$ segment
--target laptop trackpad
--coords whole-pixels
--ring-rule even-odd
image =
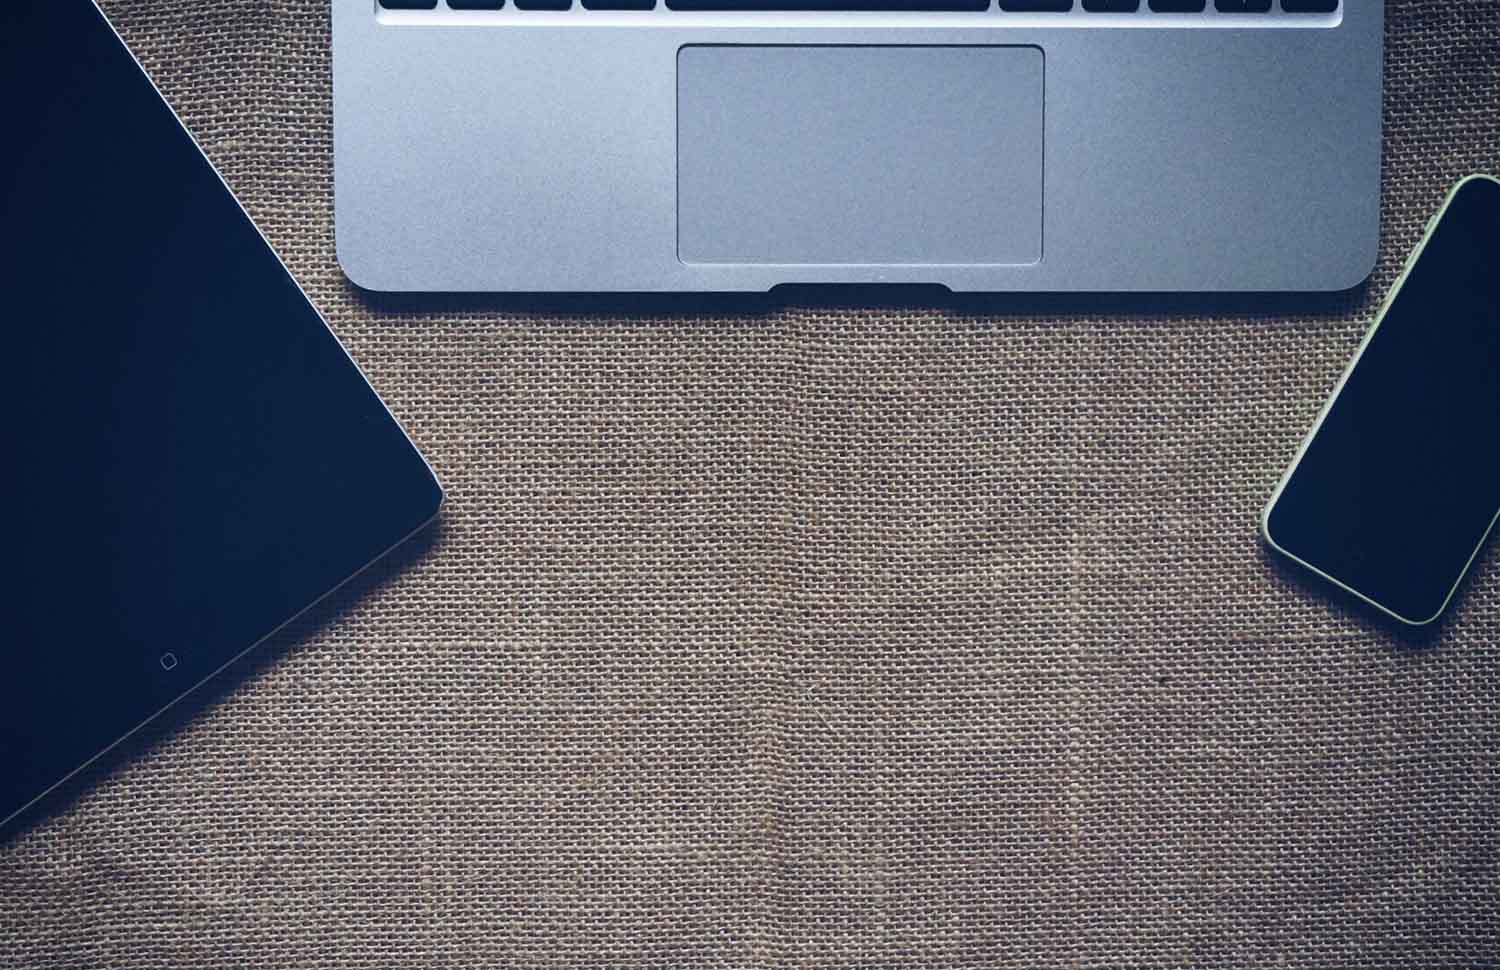
[[[678,68],[679,257],[685,263],[862,264],[1031,264],[1042,259],[1043,53],[1036,47],[687,46],[680,50]]]

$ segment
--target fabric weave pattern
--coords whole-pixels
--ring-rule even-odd
[[[1467,172],[1500,170],[1500,5],[1491,0],[1389,0],[1382,258],[1368,288],[1330,298],[994,298],[945,306],[788,306],[736,299],[386,299],[359,293],[341,277],[333,248],[329,4],[315,0],[104,0],[111,17],[444,480],[450,499],[438,533],[247,663],[199,717],[151,729],[114,771],[96,770],[83,794],[0,848],[0,968],[334,967],[1472,967],[1500,965],[1500,569],[1484,561],[1436,638],[1412,645],[1271,561],[1255,534],[1259,511],[1447,188]]]

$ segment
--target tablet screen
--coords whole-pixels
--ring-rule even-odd
[[[210,674],[262,639],[434,517],[442,494],[428,467],[91,2],[87,0],[19,0],[8,5],[0,45],[8,148],[0,154],[0,272],[3,276],[3,483],[0,506],[9,540],[0,561],[0,823]]]

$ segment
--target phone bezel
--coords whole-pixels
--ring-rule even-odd
[[[1357,367],[1433,237],[1464,188],[1474,182],[1489,182],[1500,187],[1500,178],[1483,172],[1464,177],[1449,191],[1437,213],[1429,221],[1421,241],[1414,249],[1382,304],[1373,323],[1321,409],[1311,429],[1305,437],[1260,515],[1260,531],[1264,542],[1278,553],[1404,625],[1420,628],[1434,624],[1446,611],[1479,554],[1500,521],[1500,507],[1480,537],[1439,607],[1431,617],[1419,620],[1407,617],[1376,599],[1290,552],[1274,539],[1270,527],[1270,518],[1285,489],[1322,429],[1325,421]]]

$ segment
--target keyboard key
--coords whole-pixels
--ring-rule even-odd
[[[502,8],[504,0],[447,0],[449,7],[456,10],[494,10]]]
[[[518,9],[529,10],[565,10],[570,9],[572,0],[515,0],[515,5]]]
[[[1082,6],[1085,11],[1092,12],[1102,12],[1133,13],[1139,10],[1141,0],[1083,0]]]
[[[902,11],[981,12],[990,10],[989,0],[664,0],[668,9],[680,11],[875,11],[879,12]]]
[[[1318,13],[1333,12],[1338,9],[1338,0],[1282,0],[1282,9],[1288,13]]]
[[[650,10],[655,8],[655,0],[582,0],[582,4],[585,9],[596,10]]]
[[[1217,10],[1226,13],[1255,13],[1270,12],[1272,5],[1272,0],[1215,0]]]
[[[1014,12],[1066,12],[1073,9],[1073,0],[999,0],[999,5],[1002,10]]]
[[[1206,0],[1149,0],[1149,7],[1154,12],[1177,13],[1190,13],[1203,12],[1206,7]]]
[[[394,9],[398,10],[409,9],[435,9],[437,5],[437,0],[379,0],[380,6],[385,9]]]

